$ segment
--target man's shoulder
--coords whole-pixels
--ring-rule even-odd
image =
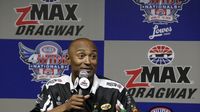
[[[124,86],[120,83],[118,82],[105,77],[101,78],[99,78],[100,82],[99,80],[99,86],[106,88],[111,88],[119,90],[121,92],[124,88]]]
[[[51,86],[53,86],[57,84],[64,84],[69,83],[69,81],[70,77],[68,75],[64,75],[62,76],[57,78],[53,78],[48,81],[45,85],[47,89]]]

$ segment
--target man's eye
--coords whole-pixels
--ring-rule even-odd
[[[83,54],[78,54],[78,58],[82,58],[80,59],[84,58],[85,55]]]
[[[97,57],[98,56],[94,54],[90,56],[93,58],[91,59],[96,59]]]

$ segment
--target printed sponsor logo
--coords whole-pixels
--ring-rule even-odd
[[[46,84],[48,85],[52,84],[56,82],[62,82],[62,80],[60,79],[51,79],[53,80],[49,80]]]
[[[15,22],[15,25],[17,29],[15,34],[19,35],[32,36],[30,35],[36,36],[40,35],[41,36],[79,36],[84,27],[84,25],[77,25],[81,20],[77,14],[77,12],[79,4],[75,3],[59,3],[59,0],[40,0],[43,2],[39,3],[30,3],[30,5],[21,7],[18,7],[14,9],[15,11],[18,15],[19,16]],[[60,23],[66,23],[68,24],[64,25]]]
[[[148,56],[149,61],[156,65],[165,65],[169,64],[173,61],[174,57],[174,53],[172,49],[168,46],[164,45],[156,45],[149,49]]]
[[[57,100],[56,103],[57,105],[61,105],[62,104],[61,99],[61,97],[59,96],[57,96]]]
[[[152,110],[151,108],[149,112],[171,112],[173,111],[169,108],[164,106],[156,106],[158,107],[153,107]]]
[[[34,72],[30,75],[34,76],[32,80],[37,82],[40,81],[44,82],[47,81],[52,78],[59,77],[62,75],[65,70],[68,70],[69,66],[67,62],[66,63],[66,58],[67,50],[62,51],[62,49],[57,43],[50,41],[45,41],[37,45],[36,49],[34,50],[31,49],[22,44],[21,42],[18,44],[19,48],[20,59],[25,63],[29,65],[29,70],[31,70]],[[56,80],[51,80],[54,81],[58,81]],[[51,83],[53,83],[52,81]]]
[[[192,85],[193,83],[190,78],[190,72],[192,68],[191,66],[187,66],[187,65],[182,66],[180,65],[178,66],[168,65],[173,61],[174,57],[174,51],[169,46],[163,45],[156,45],[149,49],[148,55],[149,61],[154,64],[150,66],[148,65],[143,65],[137,69],[133,69],[125,70],[125,74],[132,77],[128,80],[125,86],[129,89],[128,92],[131,95],[135,98],[158,98],[179,99],[192,99],[194,94],[197,92],[197,88],[193,88],[189,85]],[[186,85],[186,87],[184,88],[179,88],[175,86],[180,86],[181,83],[181,86]],[[166,83],[168,85],[173,85],[171,86],[165,87]]]
[[[117,83],[111,82],[107,82],[106,85],[113,87],[122,88],[122,85]]]
[[[149,36],[149,39],[153,39],[156,37],[160,37],[166,35],[170,35],[172,31],[172,27],[168,27],[164,26],[163,28],[163,25],[167,25],[170,23],[178,23],[178,19],[177,18],[181,16],[177,14],[177,13],[182,10],[183,5],[188,3],[190,1],[188,0],[133,0],[134,3],[140,6],[140,10],[143,11],[144,11],[145,14],[142,15],[146,18],[143,21],[143,22],[152,23],[154,24],[153,31],[152,35]],[[158,28],[161,26],[162,24],[162,28]]]
[[[83,89],[87,89],[90,85],[90,83],[88,79],[84,77],[80,78],[79,82],[79,86]]]
[[[165,24],[177,22],[179,21],[177,19],[180,15],[177,14],[177,12],[182,10],[183,4],[186,4],[190,1],[188,0],[132,0],[138,5],[140,5],[140,10],[145,12],[145,14],[143,15],[145,18],[145,20],[143,22],[158,24]]]
[[[60,0],[41,0],[42,2],[47,3],[53,3],[60,2]]]
[[[102,105],[101,104],[101,109],[104,110],[109,110],[111,108],[111,104],[107,103]]]
[[[153,34],[149,36],[149,39],[154,39],[156,37],[160,37],[166,35],[164,36],[169,35],[170,35],[172,31],[172,27],[164,27],[166,28],[162,27],[164,28],[159,28],[158,24],[157,26],[156,24],[153,28]]]

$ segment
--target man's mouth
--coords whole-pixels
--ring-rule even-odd
[[[81,68],[80,71],[84,70],[85,71],[89,73],[92,71],[92,68]]]

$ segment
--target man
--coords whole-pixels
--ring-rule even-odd
[[[132,97],[128,95],[127,91],[120,83],[107,79],[101,79],[96,76],[97,61],[98,57],[97,49],[94,43],[90,40],[86,38],[80,38],[73,41],[70,45],[68,49],[67,61],[71,66],[71,70],[72,72],[70,76],[66,75],[58,78],[53,79],[47,82],[43,88],[43,90],[39,96],[37,102],[36,107],[31,111],[34,112],[40,111],[57,112],[113,112],[137,112],[134,101]],[[80,83],[81,79],[80,75],[83,70],[87,75],[86,80],[90,80],[88,82],[84,80],[83,85],[89,84],[87,88],[82,89]]]

